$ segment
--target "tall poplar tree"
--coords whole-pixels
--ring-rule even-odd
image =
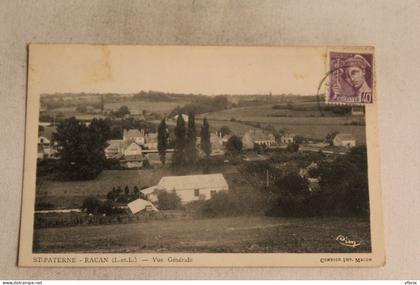
[[[187,162],[190,164],[194,164],[197,160],[196,137],[195,116],[193,112],[192,111],[189,115],[188,119],[187,140],[186,154]]]
[[[162,165],[165,165],[166,159],[166,152],[168,145],[168,136],[169,136],[165,120],[165,118],[163,118],[158,128],[158,150],[160,158]]]
[[[175,143],[173,161],[174,165],[180,166],[185,164],[185,159],[186,137],[186,131],[185,122],[182,116],[182,114],[178,114],[177,124],[174,133],[175,131]]]
[[[210,131],[210,128],[206,116],[203,121],[203,125],[201,129],[201,147],[202,151],[206,154],[207,157],[209,157],[211,152]]]

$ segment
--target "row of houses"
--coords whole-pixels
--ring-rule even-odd
[[[133,129],[124,130],[122,139],[116,139],[107,141],[108,145],[105,149],[105,155],[107,159],[117,159],[124,168],[139,168],[143,167],[146,161],[153,166],[161,163],[160,162],[157,147],[157,133],[148,133],[143,130]],[[167,155],[167,160],[170,161],[172,153],[170,149]]]
[[[158,150],[157,133],[145,132],[146,130],[130,129],[123,131],[123,135],[121,139],[108,140],[108,145],[105,149],[105,155],[107,159],[117,159],[121,161],[123,166],[127,168],[141,168],[146,160],[152,165],[160,165]],[[282,134],[278,143],[273,133],[258,129],[253,129],[247,131],[242,138],[243,150],[249,150],[253,149],[255,145],[261,145],[269,148],[281,144],[288,144],[294,142],[296,135],[291,133]],[[47,126],[45,125],[38,138],[38,159],[51,158],[56,157],[57,149],[52,142],[52,134],[55,130],[55,126]],[[228,141],[232,135],[222,135],[221,132],[215,132],[210,134],[210,140],[212,148],[211,156],[223,156],[225,153],[225,149]],[[334,146],[350,148],[356,146],[356,141],[352,134],[339,133],[334,137],[332,142]],[[173,150],[167,150],[167,161],[170,162]],[[200,137],[197,137],[197,148],[199,151],[201,142]],[[198,153],[202,156],[205,156],[202,152]]]
[[[116,159],[120,160],[122,166],[126,168],[142,168],[146,160],[151,166],[159,166],[161,164],[158,152],[157,141],[157,133],[145,133],[144,130],[131,129],[129,130],[124,130],[122,139],[111,140],[107,141],[108,145],[105,149],[105,155],[107,159]],[[215,156],[224,155],[225,151],[225,146],[230,136],[222,136],[220,132],[210,133],[210,140],[212,148],[211,156]],[[167,149],[166,154],[166,161],[170,164],[173,154],[173,149]],[[199,152],[199,156],[203,157],[205,155],[201,151],[200,147],[201,141],[200,137],[197,137],[196,144],[197,142],[197,149]]]
[[[273,133],[262,130],[257,129],[253,129],[246,132],[242,138],[243,149],[248,150],[253,149],[255,145],[265,146],[269,148],[278,145],[284,145],[295,142],[296,135],[292,133],[286,133],[280,136],[279,141],[277,141]],[[343,147],[350,148],[356,146],[356,140],[352,134],[343,133],[339,133],[332,139],[332,145],[338,147]],[[328,146],[329,145],[321,142],[317,144],[322,147]]]

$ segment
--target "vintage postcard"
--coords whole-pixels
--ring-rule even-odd
[[[216,267],[229,266],[258,267],[294,266],[350,267],[381,266],[385,263],[380,178],[379,145],[377,131],[377,96],[375,89],[374,49],[370,47],[260,47],[49,45],[36,44],[29,47],[28,83],[24,178],[19,258],[19,266],[79,267],[94,266],[149,266]]]

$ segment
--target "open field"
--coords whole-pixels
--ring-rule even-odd
[[[324,121],[331,119],[338,119],[338,121],[347,122],[347,121],[356,120],[356,117],[348,116],[340,116],[331,112],[324,111],[324,116],[322,116],[315,102],[311,103],[301,104],[296,104],[296,107],[310,108],[310,110],[301,111],[303,110],[282,109],[273,109],[273,104],[262,105],[242,107],[230,109],[214,112],[203,114],[209,118],[214,118],[228,120],[232,118],[239,120],[246,120],[251,117],[265,117],[274,119],[280,117],[288,118],[292,119],[294,118],[305,117],[318,118]],[[283,107],[287,108],[286,106]],[[335,120],[332,121],[336,122]]]
[[[145,100],[137,100],[135,101],[127,101],[110,103],[106,103],[105,106],[106,109],[110,109],[115,111],[119,109],[121,106],[126,105],[131,111],[135,110],[141,112],[144,110],[148,112],[158,113],[163,115],[168,114],[174,109],[178,106],[182,106],[190,102],[185,101],[177,101],[173,102],[165,101],[156,101],[156,102]]]
[[[306,118],[298,118],[299,120],[295,123],[291,123],[290,120],[282,120],[285,119],[296,119],[294,118],[275,118],[268,123],[267,122],[264,117],[255,117],[246,119],[249,122],[259,122],[262,126],[270,124],[272,126],[277,130],[284,129],[288,132],[308,138],[319,140],[324,140],[327,134],[336,131],[343,133],[347,133],[351,134],[355,137],[357,145],[364,144],[366,143],[366,135],[365,126],[361,126],[337,124],[327,123],[329,124],[314,124],[313,118],[308,117]],[[210,127],[217,129],[223,126],[227,126],[231,129],[233,133],[242,137],[245,132],[257,128],[239,122],[235,122],[213,119],[209,119]],[[309,123],[305,125],[305,121]]]
[[[260,123],[261,126],[270,125],[278,129],[284,129],[289,132],[309,138],[321,140],[324,140],[327,134],[333,131],[337,131],[343,133],[350,133],[355,137],[357,144],[365,144],[366,140],[365,130],[365,126],[353,125],[345,125],[352,122],[361,120],[361,117],[347,116],[329,116],[321,117],[319,111],[306,111],[278,110],[272,109],[272,105],[262,105],[251,107],[243,107],[203,114],[196,117],[200,119],[206,116],[209,120],[210,126],[219,127],[224,125],[228,126],[237,135],[242,136],[248,130],[254,128],[243,123],[230,121],[233,117],[236,121]],[[306,107],[310,106],[314,107],[314,102],[310,103],[298,104]]]
[[[79,252],[88,253],[99,252],[103,253],[110,252],[241,252],[282,252],[299,253],[370,252],[369,222],[363,219],[353,218],[285,218],[259,217],[229,217],[231,218],[199,219],[180,219],[115,225],[82,226],[62,228],[35,229],[34,238],[34,252],[41,253],[47,252],[62,253]],[[338,235],[345,235],[361,244],[355,248],[342,246],[335,240]]]
[[[134,185],[140,188],[156,185],[162,176],[170,174],[170,169],[164,168],[156,169],[126,170],[104,170],[95,180],[81,181],[56,181],[48,180],[42,177],[38,177],[36,192],[36,203],[51,203],[56,208],[79,208],[82,204],[85,197],[93,195],[103,199],[110,190],[114,187],[120,186],[123,190],[127,184],[132,192]]]
[[[136,185],[140,188],[144,186],[149,186],[156,185],[162,176],[170,174],[170,169],[162,168],[157,169],[125,170],[104,170],[95,180],[81,181],[53,181],[39,178],[43,180],[37,186],[37,195],[42,196],[75,196],[98,195],[105,195],[115,186],[125,187],[127,184],[130,188]]]

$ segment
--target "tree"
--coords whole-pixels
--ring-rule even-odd
[[[116,196],[120,196],[122,193],[123,192],[120,186],[118,186],[115,192],[116,194]]]
[[[263,149],[262,150],[262,146],[260,144],[254,143],[254,147],[253,148],[254,152],[259,153],[257,154],[261,154]]]
[[[319,202],[318,207],[323,209],[323,214],[353,216],[369,216],[369,195],[367,159],[367,151],[366,146],[358,146],[353,148],[345,155],[337,157],[334,161],[330,162],[326,161],[319,164],[319,171],[321,192],[323,199]]]
[[[213,100],[213,105],[217,107],[217,109],[226,109],[228,108],[228,104],[229,102],[227,96],[223,95],[217,95],[219,96],[215,96]]]
[[[122,139],[123,135],[123,132],[121,127],[117,126],[116,126],[111,129],[111,131],[110,138],[113,139]]]
[[[104,168],[106,160],[104,150],[106,146],[106,142],[110,133],[108,123],[101,119],[93,119],[88,127],[73,117],[63,120],[57,127],[57,131],[53,135],[53,139],[58,145],[58,154],[60,158],[59,165],[63,178],[71,180],[86,180],[95,178]]]
[[[186,153],[185,151],[187,162],[193,165],[197,160],[196,137],[196,135],[195,118],[194,113],[190,112],[188,120],[187,138]]]
[[[290,152],[298,152],[299,148],[299,144],[295,142],[292,142],[287,145],[287,150]]]
[[[163,118],[158,128],[158,150],[160,158],[162,165],[165,165],[166,157],[166,152],[168,145],[168,139],[169,135],[165,120],[165,118]]]
[[[222,137],[226,135],[227,135],[231,134],[231,130],[230,129],[228,126],[223,126],[219,129],[219,133],[220,132]]]
[[[129,114],[130,114],[130,112],[127,106],[124,105],[122,106],[118,109],[119,110],[115,112],[115,116],[120,117],[118,118],[122,118]]]
[[[302,177],[298,174],[293,172],[286,175],[282,178],[276,181],[273,190],[279,197],[274,202],[268,214],[276,216],[312,216],[316,210],[310,206],[311,198],[311,194],[309,190],[307,180]]]
[[[337,131],[333,131],[329,133],[326,136],[325,141],[331,145],[331,146],[333,145],[333,141],[335,137],[338,133]]]
[[[226,150],[231,154],[239,154],[242,150],[243,144],[241,138],[235,135],[232,135],[234,136],[230,137],[226,145]]]
[[[93,118],[89,127],[90,131],[95,135],[97,140],[102,142],[103,141],[109,140],[111,137],[111,121],[108,119],[102,120],[104,119],[99,119]]]
[[[113,201],[115,200],[117,195],[116,193],[116,189],[114,186],[111,191],[107,193],[107,200]]]
[[[139,197],[140,192],[138,187],[136,186],[134,186],[133,191],[134,194],[136,198],[140,198]]]
[[[210,127],[209,125],[206,117],[204,117],[203,124],[201,130],[201,139],[200,144],[201,142],[201,147],[202,151],[206,154],[206,157],[209,157],[211,152],[210,132]]]
[[[185,122],[181,114],[179,114],[176,127],[174,131],[175,133],[175,145],[174,150],[173,161],[174,165],[180,166],[185,164],[185,157],[186,137],[186,133]]]
[[[101,205],[101,201],[97,198],[93,196],[88,196],[90,197],[85,198],[82,205],[82,210],[87,212],[88,213],[92,214],[96,214],[99,212]]]
[[[179,208],[181,205],[181,200],[179,196],[174,192],[160,191],[157,196],[158,200],[158,206],[159,210],[171,210]]]

